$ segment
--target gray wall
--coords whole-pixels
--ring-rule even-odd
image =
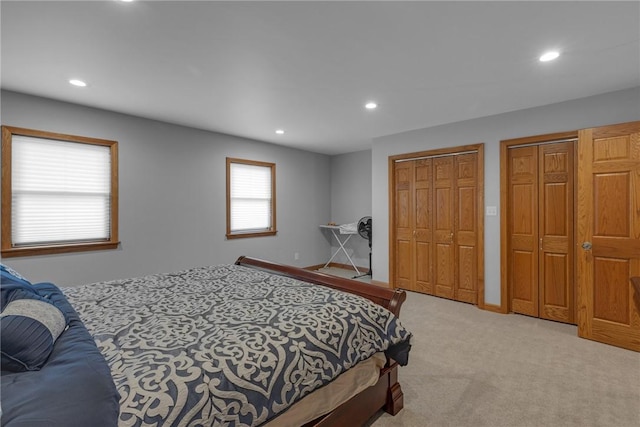
[[[372,193],[371,174],[371,166],[372,154],[370,149],[331,157],[331,214],[330,221],[340,224],[355,223],[364,216],[371,216],[371,197]],[[353,235],[345,246],[356,266],[368,268],[369,264],[369,252],[368,241],[357,235]],[[328,229],[327,229],[324,233],[326,239],[330,242],[332,253],[340,248]],[[348,260],[341,250],[333,262],[348,264]]]
[[[330,156],[209,132],[7,91],[1,93],[1,123],[6,125],[114,140],[119,142],[120,233],[121,248],[117,250],[5,259],[4,262],[34,281],[52,281],[64,286],[178,270],[194,266],[233,262],[240,255],[249,255],[300,266],[319,264],[327,259],[329,245],[317,226],[330,219]],[[278,235],[272,237],[226,240],[225,176],[225,160],[227,156],[272,162],[276,163]],[[294,260],[294,252],[299,252],[300,260]]]
[[[388,161],[388,156],[439,148],[485,142],[485,206],[498,206],[498,216],[485,216],[485,302],[496,305],[500,303],[500,225],[499,209],[500,205],[499,184],[499,141],[507,139],[640,120],[640,87],[566,102],[424,129],[374,139],[372,153],[373,188],[372,205],[374,224],[373,233],[375,237],[373,251],[374,279],[387,282],[389,278],[389,268]]]

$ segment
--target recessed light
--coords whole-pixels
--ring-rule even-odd
[[[87,86],[86,82],[83,81],[78,79],[71,79],[70,78],[69,83],[75,86],[81,87],[85,87]]]
[[[285,133],[283,129],[278,129],[274,132],[277,134],[281,135]]]
[[[122,2],[133,2],[133,0],[119,0]]]
[[[365,108],[370,110],[375,109],[377,108],[377,104],[374,102],[367,102],[369,103],[365,104]]]
[[[559,57],[560,55],[558,51],[549,51],[540,56],[539,61],[544,62],[552,61],[553,60]]]

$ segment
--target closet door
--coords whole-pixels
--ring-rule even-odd
[[[454,156],[446,156],[433,159],[434,177],[434,238],[435,248],[434,252],[435,258],[434,263],[435,295],[447,298],[454,299],[455,291],[454,287],[455,279],[455,256],[454,233],[455,214],[454,201],[455,196],[454,181]]]
[[[508,262],[512,312],[574,324],[574,258],[573,254],[574,206],[573,186],[574,180],[574,146],[571,142],[527,146],[509,149],[509,193],[508,220],[510,249]]]
[[[508,150],[508,189],[509,193],[508,214],[509,249],[508,258],[508,282],[510,286],[511,302],[511,308],[513,312],[538,317],[538,312],[538,166],[538,146],[526,146]]]
[[[477,286],[478,268],[477,264],[478,254],[477,242],[478,238],[478,218],[477,193],[478,189],[477,168],[477,153],[468,153],[454,157],[454,162],[456,174],[455,191],[456,197],[454,203],[456,210],[454,228],[455,254],[457,268],[454,293],[456,300],[473,304],[477,304]]]
[[[415,279],[415,274],[416,268],[414,260],[415,247],[414,236],[415,211],[414,206],[414,161],[403,161],[394,164],[395,202],[394,210],[395,246],[395,276],[394,287],[399,288],[417,291]]]
[[[433,231],[432,227],[433,217],[432,211],[433,199],[433,159],[423,159],[415,161],[414,169],[415,171],[415,189],[414,193],[415,207],[415,271],[416,291],[433,295],[434,292],[432,260],[433,256]]]
[[[541,145],[539,149],[539,227],[539,317],[569,323],[575,323],[574,314],[574,199],[573,191],[574,177],[574,144],[570,142]]]
[[[478,297],[483,251],[478,242],[482,235],[482,218],[480,210],[482,193],[482,144],[443,151],[414,153],[390,158],[391,190],[390,197],[393,201],[391,230],[392,264],[394,287],[410,290],[475,304],[484,304]]]
[[[395,281],[396,287],[434,295],[432,260],[433,246],[432,215],[432,189],[433,185],[432,170],[432,159],[422,159],[395,163],[395,232],[396,240],[395,245],[396,251],[395,258],[397,260]]]

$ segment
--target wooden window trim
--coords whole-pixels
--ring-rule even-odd
[[[30,256],[101,250],[116,249],[120,243],[118,239],[118,213],[119,209],[118,202],[118,143],[115,141],[79,136],[8,126],[2,126],[2,142],[1,151],[2,155],[1,198],[1,209],[2,217],[0,226],[2,242],[0,248],[1,256],[6,257]],[[111,231],[109,240],[103,241],[49,245],[40,245],[13,247],[12,237],[12,184],[11,180],[12,142],[13,135],[18,135],[80,143],[106,146],[110,147],[111,165],[111,182],[110,211]]]
[[[276,209],[276,167],[275,163],[266,162],[226,157],[226,239],[232,239],[249,238],[256,237],[273,236],[277,234]],[[271,171],[271,193],[272,197],[271,201],[272,221],[270,230],[257,232],[253,231],[249,232],[231,232],[231,202],[230,170],[232,163],[237,163],[255,166],[269,167]]]

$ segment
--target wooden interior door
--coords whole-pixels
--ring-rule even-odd
[[[414,237],[415,243],[415,290],[432,295],[435,293],[433,279],[433,228],[432,224],[433,220],[433,159],[421,159],[414,161],[414,175],[415,189],[414,193],[415,207],[415,233]]]
[[[454,220],[454,234],[455,256],[457,269],[454,284],[454,298],[459,301],[476,304],[477,300],[478,267],[477,263],[478,217],[477,194],[478,188],[477,153],[466,153],[454,157],[454,163],[456,174],[454,205],[456,209]]]
[[[454,160],[454,156],[444,156],[433,159],[434,177],[434,245],[434,265],[435,295],[446,298],[454,299],[455,291],[454,287],[455,277],[455,255],[454,234],[455,214],[454,201],[455,197]]]
[[[396,287],[434,295],[432,267],[432,245],[433,241],[432,220],[432,158],[400,162],[395,165],[395,243],[397,264],[395,278]]]
[[[538,275],[539,271],[538,232],[538,146],[534,145],[508,149],[508,189],[509,193],[508,216],[509,249],[508,258],[508,281],[510,285],[511,305],[512,312],[539,317]]]
[[[574,151],[575,147],[573,141],[539,145],[539,210],[538,228],[539,234],[539,274],[538,305],[540,318],[575,324],[574,275]]]
[[[629,278],[640,275],[640,121],[624,124],[583,130],[579,132],[578,153],[578,184],[577,241],[579,245],[577,258],[578,292],[578,334],[582,337],[640,352],[640,315],[633,302],[633,292]]]
[[[416,153],[390,158],[390,198],[392,205],[390,212],[391,246],[390,261],[394,287],[415,291],[484,306],[483,291],[483,248],[481,242],[483,238],[482,194],[483,184],[483,145],[478,145]]]
[[[510,284],[511,306],[513,312],[568,323],[575,323],[574,284],[574,197],[573,193],[574,175],[574,142],[559,142],[515,147],[508,150],[509,181],[508,228],[509,233],[508,278]]]
[[[414,182],[413,178],[414,172],[414,161],[397,162],[394,166],[394,200],[395,198],[394,212],[395,252],[394,256],[396,261],[394,279],[394,287],[399,288],[417,291],[415,284],[415,271],[416,267],[414,262],[415,244],[413,239],[415,218],[414,199]]]

